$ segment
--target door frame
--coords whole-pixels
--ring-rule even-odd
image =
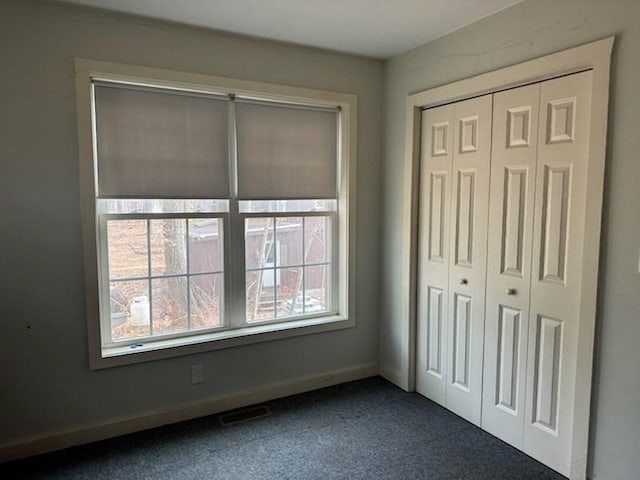
[[[572,440],[571,479],[584,479],[586,475],[595,324],[602,211],[611,56],[615,37],[609,37],[597,41],[445,85],[411,94],[407,97],[403,190],[402,242],[401,246],[402,314],[408,328],[404,348],[406,367],[397,378],[399,385],[409,391],[415,391],[416,371],[417,290],[418,246],[418,215],[421,112],[424,108],[437,106],[588,70],[593,71],[587,187],[588,192],[586,210],[594,213],[586,217],[584,232],[584,253],[582,265],[582,289],[580,303],[580,321],[578,337],[578,364],[576,382],[574,415]]]

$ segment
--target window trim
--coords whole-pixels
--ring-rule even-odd
[[[357,95],[191,73],[77,58],[75,58],[75,73],[81,207],[89,365],[92,370],[190,354],[352,327],[356,326],[355,309],[355,181],[357,130]],[[161,340],[125,351],[113,347],[106,356],[102,347],[99,303],[98,266],[100,251],[98,247],[99,217],[96,212],[95,153],[92,139],[95,134],[92,125],[92,80],[105,80],[222,95],[235,94],[248,98],[325,107],[339,107],[339,192],[337,212],[338,245],[334,246],[337,263],[336,273],[340,281],[338,291],[334,293],[338,313],[280,322],[267,322],[221,332],[212,332],[174,339]],[[230,231],[231,236],[244,233]],[[233,310],[234,304],[226,307]],[[230,269],[238,270],[233,264]]]

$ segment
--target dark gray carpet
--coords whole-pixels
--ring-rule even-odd
[[[379,377],[375,377],[269,402],[273,416],[228,427],[221,426],[216,415],[1,465],[0,479],[49,479],[118,480],[169,479],[173,480],[332,479],[508,480],[546,479],[560,480],[565,478],[416,393],[405,393]]]

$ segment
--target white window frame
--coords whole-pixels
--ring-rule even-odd
[[[355,95],[160,69],[77,58],[75,62],[80,185],[87,325],[90,369],[97,369],[184,355],[290,337],[347,328],[355,326],[355,249],[355,187],[357,99]],[[104,349],[101,333],[99,281],[101,254],[104,250],[100,243],[102,225],[96,207],[96,164],[93,139],[95,134],[92,124],[92,83],[94,79],[105,80],[216,94],[233,94],[248,98],[323,107],[336,107],[340,110],[339,121],[339,182],[337,208],[336,212],[323,212],[328,216],[335,215],[332,251],[332,260],[334,280],[331,293],[334,308],[332,312],[291,319],[237,325],[230,329],[209,331],[178,338],[166,338],[148,341],[131,349],[129,346]],[[223,218],[225,258],[224,273],[233,290],[244,284],[244,262],[235,261],[245,252],[230,252],[230,244],[238,236],[244,236],[244,222],[229,222],[229,215],[241,217],[268,216],[305,216],[297,212],[241,213],[237,211],[237,201],[231,201],[229,214],[211,214],[212,217]],[[237,309],[243,307],[230,300],[225,287],[225,316],[230,319],[238,319]],[[190,215],[170,214],[164,217],[178,218]],[[228,263],[229,255],[233,256],[233,263]]]

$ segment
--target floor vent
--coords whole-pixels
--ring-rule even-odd
[[[261,418],[272,416],[271,410],[265,405],[260,405],[232,411],[218,416],[221,426],[230,426],[255,420]]]

